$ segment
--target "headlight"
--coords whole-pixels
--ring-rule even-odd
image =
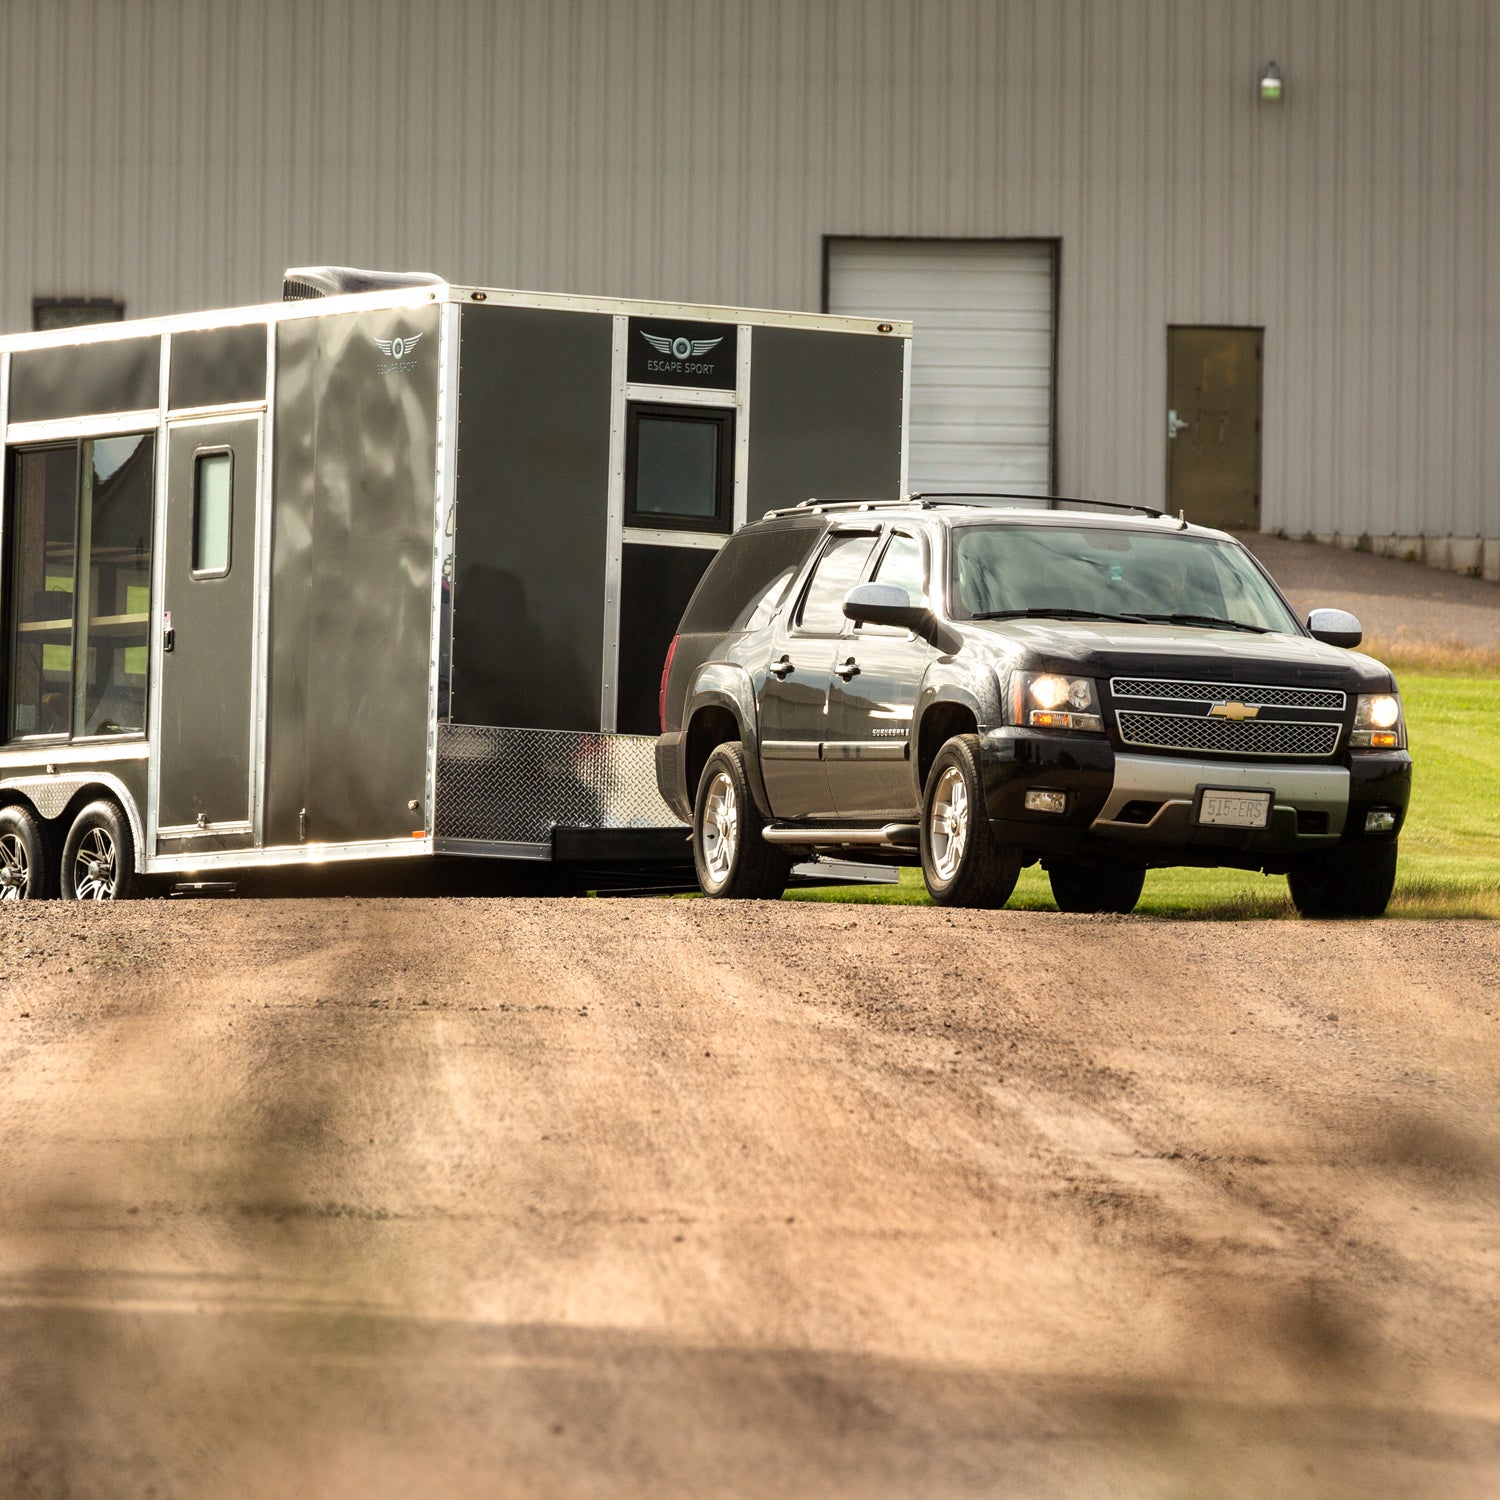
[[[1357,697],[1354,725],[1350,743],[1352,748],[1389,749],[1405,748],[1406,740],[1404,721],[1399,696],[1394,694],[1370,694]]]
[[[1013,676],[1012,717],[1016,724],[1042,728],[1078,730],[1099,733],[1104,731],[1094,681],[1087,678],[1072,678],[1050,673],[1018,673]]]

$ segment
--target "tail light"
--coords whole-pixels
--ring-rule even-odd
[[[667,687],[673,659],[679,638],[674,635],[666,655],[661,676],[659,692],[659,717],[662,733],[667,732]]]

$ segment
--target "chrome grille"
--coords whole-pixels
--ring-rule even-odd
[[[1115,697],[1142,698],[1198,702],[1240,702],[1262,706],[1333,710],[1342,714],[1347,696],[1340,690],[1290,688],[1269,686],[1162,679],[1117,679],[1111,681],[1111,691]]]
[[[1335,751],[1342,726],[1336,722],[1281,722],[1261,719],[1237,722],[1201,716],[1166,714],[1122,709],[1116,713],[1121,740],[1132,747],[1175,750],[1188,750],[1252,756],[1281,757],[1329,756]]]

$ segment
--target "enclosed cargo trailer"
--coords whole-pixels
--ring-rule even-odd
[[[0,887],[6,895],[126,895],[144,876],[241,870],[261,865],[453,855],[545,860],[681,858],[684,830],[656,792],[652,751],[662,659],[687,598],[722,539],[747,518],[809,497],[899,496],[905,484],[910,325],[801,314],[542,295],[324,268],[288,272],[282,304],[0,338],[0,426],[5,439],[3,515],[4,721],[0,745]]]

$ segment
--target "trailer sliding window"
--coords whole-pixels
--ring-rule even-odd
[[[628,410],[626,468],[626,526],[728,533],[733,527],[733,486],[734,412],[729,409],[635,403]]]
[[[140,434],[96,439],[17,452],[14,457],[7,728],[10,739],[44,736],[91,737],[144,731],[148,659],[154,439]]]

